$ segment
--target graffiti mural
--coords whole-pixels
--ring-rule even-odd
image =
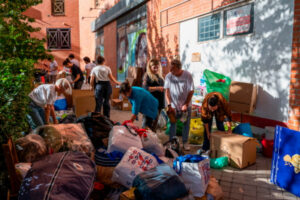
[[[147,45],[146,28],[142,28],[136,31],[132,31],[129,34],[127,30],[129,25],[128,26],[124,26],[118,29],[118,73],[117,75],[118,81],[123,81],[126,79],[127,75],[127,71],[130,66],[135,67],[139,67],[143,69],[144,72],[146,68],[147,56]]]

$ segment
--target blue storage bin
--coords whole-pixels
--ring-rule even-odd
[[[272,162],[271,175],[271,182],[277,185],[294,194],[300,198],[300,132],[283,127],[277,126],[275,132],[275,133]]]
[[[59,99],[54,102],[54,107],[56,111],[63,110],[67,110],[67,100],[65,99]]]

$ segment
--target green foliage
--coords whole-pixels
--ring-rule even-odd
[[[34,64],[38,62],[39,59],[44,59],[49,57],[47,51],[44,47],[45,40],[40,40],[32,37],[30,34],[40,30],[29,25],[35,20],[21,14],[29,8],[42,2],[41,0],[0,0],[0,143],[4,142],[9,136],[16,137],[20,136],[20,133],[28,130],[28,127],[26,117],[28,104],[29,100],[28,95],[31,89],[31,82],[33,79],[33,72]]]

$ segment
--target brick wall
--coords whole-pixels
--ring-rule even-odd
[[[117,23],[115,20],[104,27],[104,52],[106,65],[107,65],[111,68],[113,76],[116,78],[117,74]]]
[[[293,41],[292,52],[292,58],[290,86],[290,104],[289,119],[288,124],[289,128],[296,130],[300,130],[300,0],[295,0],[294,15]]]
[[[32,7],[23,13],[26,15],[36,19],[36,22],[32,24],[35,27],[39,27],[42,29],[38,32],[31,35],[41,39],[46,39],[46,28],[71,28],[71,50],[52,50],[51,54],[53,54],[60,67],[62,67],[62,63],[65,58],[67,58],[70,53],[73,53],[77,59],[79,59],[80,53],[80,45],[79,40],[80,36],[79,31],[79,0],[65,1],[65,15],[61,16],[53,16],[51,13],[51,0],[44,0],[43,3],[39,4],[36,6]],[[45,43],[45,47],[47,48],[47,43]]]

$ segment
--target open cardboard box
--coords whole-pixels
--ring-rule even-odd
[[[227,134],[224,132],[219,131],[211,134],[210,139],[211,158],[216,158],[226,156],[229,158],[229,162],[232,167],[240,168],[241,169],[253,164],[256,162],[256,148],[258,144],[257,140],[254,138],[236,134]]]
[[[74,110],[76,117],[87,114],[87,113],[92,112],[95,110],[95,99],[94,92],[90,90],[73,90],[72,93],[72,98],[74,109]]]

